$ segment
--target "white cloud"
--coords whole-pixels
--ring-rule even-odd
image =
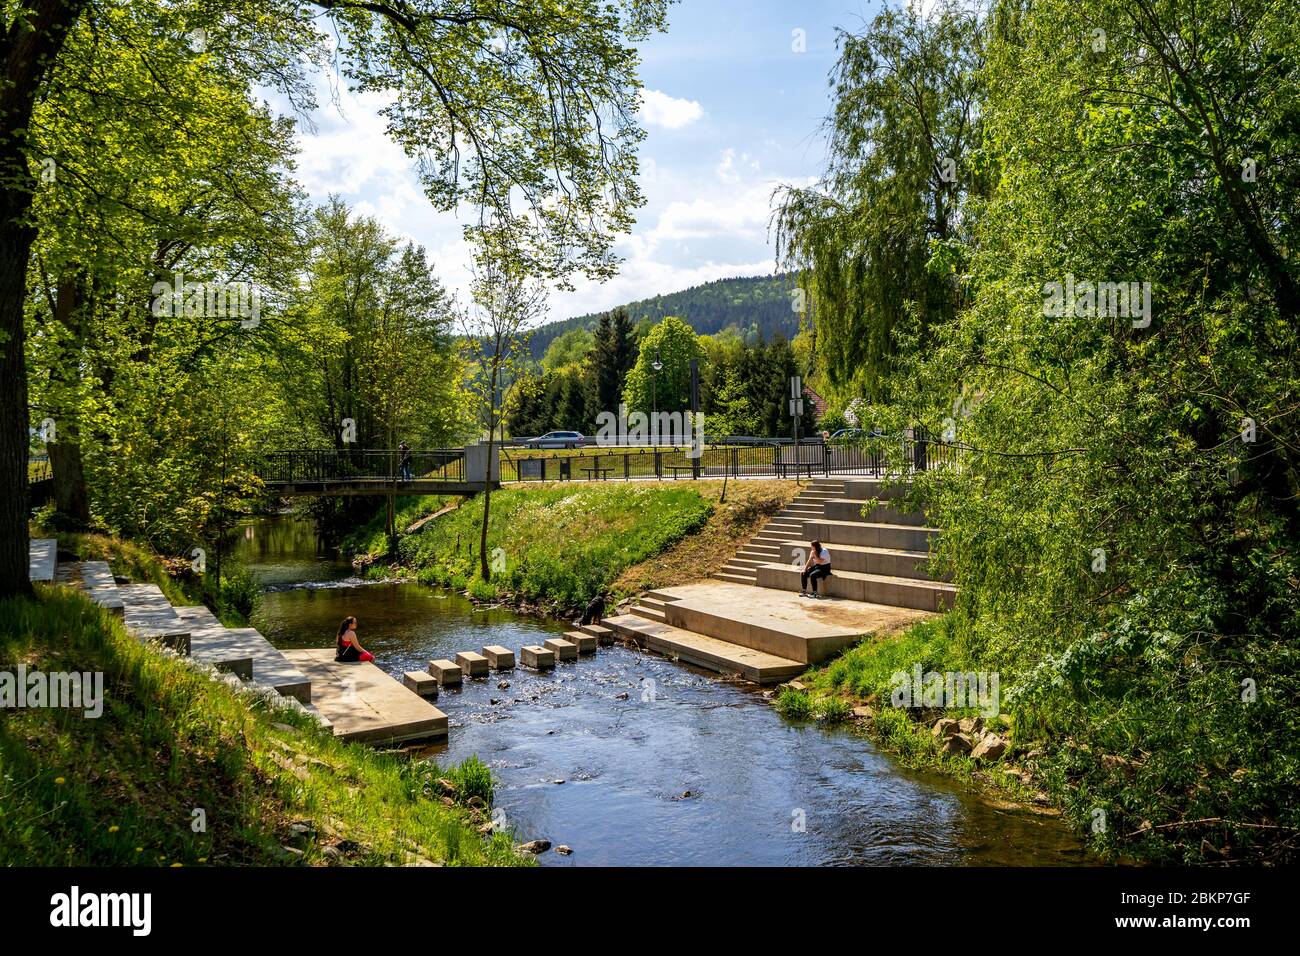
[[[649,125],[660,126],[669,129],[678,129],[702,118],[704,112],[702,107],[696,100],[678,99],[657,90],[645,89],[642,93],[641,117]]]

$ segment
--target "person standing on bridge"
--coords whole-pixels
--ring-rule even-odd
[[[412,456],[410,448],[407,442],[403,441],[399,444],[400,454],[400,459],[399,464],[402,481],[409,484],[412,480],[411,460]]]
[[[353,616],[349,616],[342,621],[336,635],[336,662],[370,662],[374,661],[374,656],[360,645],[356,633],[357,619]]]

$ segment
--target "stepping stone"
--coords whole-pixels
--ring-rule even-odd
[[[428,671],[437,681],[440,686],[460,685],[462,681],[462,670],[457,664],[447,659],[437,659],[429,662]]]
[[[107,561],[87,561],[82,563],[80,569],[83,589],[89,598],[102,608],[119,617],[124,616],[124,603],[117,584]]]
[[[431,673],[414,671],[405,671],[403,675],[403,685],[422,697],[437,700],[439,689],[437,680]]]
[[[32,581],[47,582],[53,582],[55,575],[57,544],[57,539],[31,539],[29,543],[29,576]]]
[[[591,635],[596,637],[600,646],[612,646],[615,641],[615,632],[610,628],[597,624],[591,624],[587,625],[582,625],[577,629],[586,634]]]
[[[515,668],[515,658],[513,652],[509,649],[499,645],[491,645],[483,647],[482,651],[492,669],[499,670],[508,670]]]
[[[149,584],[133,584],[120,587],[119,591],[124,601],[124,622],[131,633],[139,639],[145,641],[152,640],[174,649],[183,655],[188,655],[190,651],[190,631],[157,585]]]
[[[175,607],[176,614],[190,628],[190,656],[194,659],[235,675],[245,682],[252,679],[253,659],[249,651],[236,645],[228,639],[227,630],[205,605]]]
[[[544,643],[545,648],[555,653],[557,659],[561,661],[576,660],[578,656],[578,648],[576,644],[562,638],[557,638],[553,639],[547,639]]]
[[[456,655],[456,662],[461,668],[464,674],[470,677],[487,676],[489,669],[489,662],[485,656],[472,651],[460,652]]]
[[[554,652],[543,647],[535,645],[521,647],[520,654],[520,660],[523,665],[540,671],[553,668],[556,661],[556,656]]]
[[[579,653],[584,654],[594,653],[597,649],[598,643],[598,638],[593,635],[589,635],[575,631],[565,633],[564,638],[576,645]]]

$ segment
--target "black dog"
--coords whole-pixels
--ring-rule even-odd
[[[580,625],[599,624],[603,616],[605,609],[605,601],[603,595],[598,595],[589,602],[581,618]]]

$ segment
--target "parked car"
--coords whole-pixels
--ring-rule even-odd
[[[573,431],[551,431],[539,437],[530,439],[522,443],[524,447],[547,449],[570,449],[579,447],[583,443],[584,437],[581,433]]]

